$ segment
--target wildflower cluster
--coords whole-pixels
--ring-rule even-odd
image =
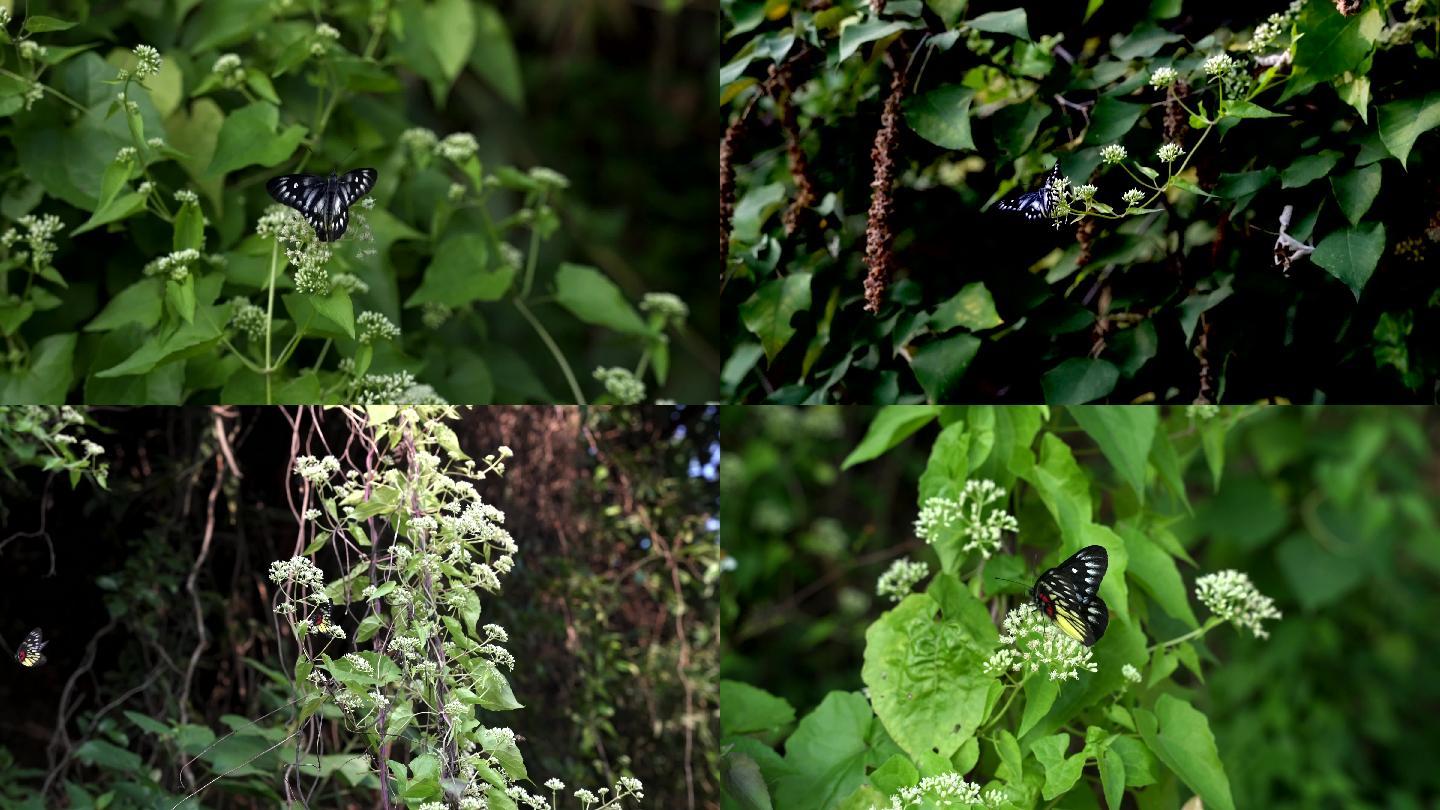
[[[134,47],[134,54],[137,60],[133,73],[135,78],[142,80],[158,74],[161,68],[161,58],[159,53],[153,46],[143,44]]]
[[[984,665],[985,674],[997,675],[1007,670],[1036,672],[1045,671],[1051,680],[1077,679],[1080,669],[1095,672],[1099,669],[1092,659],[1092,651],[1070,636],[1036,610],[1033,604],[1026,603],[1008,613],[1003,622],[1003,632],[999,637],[1002,647],[993,654]]]
[[[645,399],[646,391],[644,383],[630,370],[618,367],[599,367],[593,373],[594,378],[602,383],[609,394],[615,399],[618,404],[627,405],[640,403]]]
[[[145,276],[161,276],[173,281],[182,282],[189,274],[191,265],[201,259],[201,254],[197,250],[187,248],[179,251],[175,251],[151,261],[142,269]]]
[[[1257,638],[1268,638],[1268,633],[1260,623],[1264,620],[1279,620],[1283,615],[1274,605],[1273,600],[1260,593],[1245,573],[1232,570],[1225,570],[1220,572],[1203,576],[1196,580],[1196,596],[1218,618],[1249,630]]]
[[[242,297],[237,296],[232,301],[232,313],[230,326],[247,337],[251,341],[259,340],[263,336],[267,320],[265,310]]]
[[[1233,72],[1236,67],[1236,63],[1228,54],[1220,53],[1209,57],[1202,63],[1202,69],[1206,75],[1214,78],[1226,76]]]
[[[915,786],[901,788],[891,799],[890,810],[900,810],[921,805],[929,807],[962,807],[979,805],[988,808],[1000,807],[1006,800],[1005,795],[996,788],[982,794],[980,785],[965,780],[962,775],[952,772],[922,778]]]
[[[478,143],[472,133],[452,133],[439,142],[435,148],[437,154],[456,163],[461,163],[474,156],[478,151]]]
[[[1164,89],[1173,86],[1178,79],[1178,74],[1172,67],[1161,67],[1152,72],[1150,80],[1150,84],[1157,89]]]
[[[1131,664],[1127,663],[1122,666],[1122,675],[1128,683],[1137,684],[1142,681],[1142,677],[1138,669]]]
[[[9,437],[9,444],[0,447],[0,464],[11,470],[25,464],[42,465],[48,471],[67,470],[73,475],[90,475],[104,489],[108,476],[108,465],[99,458],[105,452],[103,446],[73,434],[75,429],[85,427],[86,417],[73,406],[16,405],[0,408],[0,434]]]
[[[400,337],[402,331],[382,313],[375,311],[364,311],[356,319],[357,338],[361,344],[367,344],[382,340],[392,340]]]
[[[876,588],[876,596],[888,598],[893,602],[899,602],[912,591],[917,583],[929,576],[931,572],[928,564],[903,558],[893,562],[887,571],[878,578]]]
[[[667,325],[671,323],[683,324],[689,313],[689,308],[682,299],[672,293],[663,293],[653,292],[644,294],[639,306],[642,311],[658,316],[663,324]]]
[[[1303,0],[1294,0],[1285,12],[1272,14],[1254,29],[1247,47],[1253,54],[1276,48],[1288,48],[1290,44],[1289,35],[1303,5]]]
[[[1132,188],[1122,194],[1122,200],[1128,206],[1133,207],[1139,205],[1144,198],[1144,193],[1138,189]]]
[[[1219,415],[1220,411],[1220,406],[1211,404],[1192,404],[1185,407],[1185,416],[1192,421],[1207,421],[1212,419]]]
[[[1175,143],[1165,143],[1157,151],[1157,158],[1162,162],[1167,163],[1171,163],[1184,153],[1183,148]]]
[[[1115,165],[1119,164],[1125,160],[1127,156],[1127,151],[1124,146],[1117,144],[1110,144],[1102,147],[1100,154],[1102,162],[1108,165]]]
[[[283,250],[288,261],[295,266],[295,286],[299,292],[324,296],[329,293],[331,286],[326,266],[333,254],[328,244],[320,241],[313,230],[298,211],[284,206],[270,205],[257,223],[256,233],[263,238],[274,238]]]
[[[340,32],[329,24],[321,22],[316,26],[313,39],[311,40],[310,51],[312,56],[321,57],[325,55],[333,44],[337,43],[340,37]]]
[[[23,235],[14,228],[8,229],[0,238],[0,242],[7,250],[20,241],[24,241],[30,250],[18,252],[17,257],[23,261],[28,256],[34,269],[39,270],[48,265],[58,247],[53,239],[64,228],[64,224],[58,216],[51,214],[39,215],[30,215],[20,216],[15,223],[25,231]]]
[[[916,535],[930,544],[957,539],[967,540],[960,550],[967,552],[978,550],[986,560],[999,549],[1002,532],[1018,532],[1018,520],[1001,507],[992,505],[1005,499],[1006,491],[989,479],[968,481],[958,498],[930,497],[924,504],[914,524]]]
[[[247,76],[246,70],[243,66],[241,58],[235,53],[225,53],[218,57],[212,66],[212,73],[219,77],[223,88],[234,89],[246,84]]]

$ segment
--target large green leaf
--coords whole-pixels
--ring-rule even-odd
[[[720,686],[721,728],[724,735],[778,732],[795,721],[795,711],[787,700],[745,683],[722,679]]]
[[[1420,135],[1440,125],[1440,91],[1435,91],[1423,98],[1406,99],[1389,103],[1379,107],[1378,126],[1380,137],[1387,150],[1399,160],[1403,166],[1407,166],[1408,156],[1415,142]]]
[[[1085,142],[1092,145],[1107,144],[1121,140],[1133,128],[1140,117],[1149,109],[1147,105],[1124,102],[1112,96],[1102,96],[1096,102],[1090,116]]]
[[[1358,302],[1362,290],[1374,271],[1383,252],[1385,244],[1385,229],[1383,223],[1375,222],[1368,225],[1363,224],[1329,233],[1317,246],[1311,257],[1315,264],[1323,268],[1349,286]]]
[[[1297,73],[1303,73],[1310,83],[1331,79],[1356,68],[1370,53],[1383,24],[1379,10],[1372,6],[1357,14],[1348,17],[1339,13],[1332,3],[1312,3],[1305,8],[1299,29],[1305,34],[1297,40],[1294,53],[1294,64]]]
[[[792,317],[798,312],[809,309],[811,302],[811,273],[793,273],[783,278],[770,280],[762,284],[751,297],[740,306],[740,313],[745,326],[761,340],[768,360],[773,361],[797,330],[791,324]]]
[[[954,391],[983,342],[973,335],[962,334],[929,342],[914,350],[909,359],[913,372],[929,400],[934,403],[943,403],[951,400]]]
[[[472,5],[476,20],[476,45],[471,52],[469,62],[471,68],[493,88],[505,100],[522,110],[525,106],[524,83],[518,56],[502,12],[488,4],[476,3]]]
[[[871,421],[865,436],[842,462],[842,470],[878,457],[933,420],[939,414],[939,408],[934,406],[891,405],[881,409]]]
[[[598,270],[591,267],[562,262],[556,274],[555,289],[556,300],[574,315],[587,323],[606,327],[625,334],[646,335],[651,331],[624,295],[619,286]]]
[[[824,810],[834,807],[863,784],[870,747],[867,742],[875,719],[867,700],[858,693],[830,692],[815,710],[801,719],[794,734],[786,741],[785,763],[791,772],[780,779],[773,794],[775,806],[797,810]]]
[[[1041,380],[1046,402],[1052,404],[1079,404],[1103,398],[1112,392],[1119,377],[1119,370],[1107,360],[1076,357],[1068,359],[1046,373]]]
[[[1381,187],[1381,165],[1377,163],[1363,168],[1356,169],[1343,175],[1331,177],[1331,184],[1336,199],[1345,215],[1352,225],[1358,224],[1371,206]]]
[[[214,155],[206,172],[210,176],[221,175],[250,165],[274,166],[291,157],[307,132],[307,128],[299,124],[293,124],[279,131],[279,107],[266,101],[256,101],[231,113],[225,119],[219,132]]]
[[[964,25],[975,30],[986,32],[1007,34],[1026,41],[1030,39],[1027,16],[1025,8],[1016,8],[1008,10],[988,12],[977,16],[967,21]]]
[[[948,84],[934,88],[918,96],[907,99],[903,105],[906,122],[918,135],[939,146],[954,150],[975,148],[970,126],[969,109],[975,94],[975,90],[956,84]]]
[[[993,299],[983,282],[976,281],[966,285],[957,293],[939,306],[931,317],[929,323],[931,330],[939,334],[958,327],[963,327],[974,331],[978,331],[995,327],[1004,323],[996,311]]]
[[[489,239],[481,233],[465,232],[446,238],[439,246],[426,270],[421,284],[404,303],[407,308],[429,303],[440,303],[450,306],[461,306],[476,301],[498,301],[511,289],[517,270],[507,262],[491,262]]]
[[[1159,418],[1158,411],[1152,408],[1134,407],[1075,406],[1068,411],[1080,425],[1096,442],[1107,459],[1143,502],[1145,489],[1147,462]]]
[[[1208,810],[1234,810],[1229,781],[1223,766],[1206,716],[1188,703],[1169,694],[1164,694],[1156,701],[1154,715],[1143,709],[1136,709],[1134,714],[1139,732],[1149,749],[1187,785],[1198,794]]]
[[[1128,558],[1128,571],[1141,587],[1166,613],[1193,628],[1199,625],[1189,602],[1186,587],[1174,559],[1135,526],[1121,525],[1117,531],[1124,540]]]
[[[1061,733],[1036,740],[1032,746],[1032,750],[1045,772],[1045,782],[1042,794],[1043,798],[1048,801],[1068,792],[1081,777],[1086,759],[1084,752],[1068,756],[1064,755],[1070,743],[1070,734]]]

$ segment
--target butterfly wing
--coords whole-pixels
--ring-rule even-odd
[[[339,239],[348,227],[348,208],[373,188],[377,175],[373,168],[361,168],[337,177],[306,174],[282,175],[267,182],[266,189],[275,200],[300,212],[315,231],[319,240],[327,242]]]
[[[1060,178],[1058,162],[1045,176],[1040,187],[1035,190],[998,203],[998,209],[1003,212],[1017,214],[1029,221],[1045,220],[1052,218],[1058,200],[1059,194],[1055,187],[1055,181]]]
[[[1093,645],[1104,633],[1108,625],[1108,607],[1098,595],[1098,588],[1108,568],[1108,554],[1102,546],[1092,545],[1082,549],[1055,567],[1044,572],[1037,581],[1032,592],[1037,608],[1054,620],[1064,632],[1087,646]]]
[[[48,642],[42,639],[40,628],[35,628],[28,633],[17,651],[16,657],[18,662],[25,666],[33,667],[45,663],[46,658],[41,651]]]

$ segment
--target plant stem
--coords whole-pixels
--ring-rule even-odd
[[[1034,673],[1029,671],[1016,685],[1014,689],[1006,699],[1004,704],[1000,708],[977,732],[986,730],[992,725],[1003,717],[1017,694],[1023,690],[1023,686]]]
[[[526,262],[525,275],[521,290],[521,298],[528,298],[530,293],[535,269],[537,263],[540,240],[539,229],[532,223],[529,249]],[[544,205],[546,196],[542,193],[535,202],[534,209]]]
[[[272,353],[273,310],[278,264],[278,238],[272,244],[272,256],[268,287],[268,296],[265,338],[265,370],[266,404],[271,404],[271,381],[274,368],[272,364]]]
[[[648,345],[643,351],[634,374],[637,379],[641,379],[646,371],[650,358],[651,352]]]
[[[38,79],[32,79],[6,69],[0,68],[0,74],[8,77],[27,82],[33,82],[40,85],[44,91],[63,101],[82,113],[87,113],[88,109],[80,104],[76,101],[63,93],[45,84],[39,82]]]
[[[1223,622],[1219,619],[1215,617],[1210,617],[1201,627],[1175,638],[1162,642],[1158,643],[1147,648],[1147,652],[1152,652],[1158,649],[1176,645],[1190,640],[1203,635]]]
[[[575,404],[582,405],[588,405],[577,380],[568,362],[558,346],[543,325],[530,311],[519,296],[511,299],[522,315],[532,326],[545,344],[560,367],[570,387],[575,398]]]

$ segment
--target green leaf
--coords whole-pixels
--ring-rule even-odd
[[[498,301],[511,289],[517,270],[508,263],[495,263],[491,261],[490,243],[486,236],[477,232],[462,232],[447,238],[439,244],[420,285],[405,302],[405,307],[413,307],[428,303],[441,303],[451,306],[460,306],[476,301]]]
[[[1352,291],[1358,302],[1362,290],[1374,271],[1383,252],[1385,244],[1385,231],[1383,223],[1376,222],[1369,225],[1360,225],[1332,232],[1319,243],[1311,257],[1312,261],[1346,284]]]
[[[196,306],[196,295],[194,275],[187,273],[184,278],[179,281],[167,278],[165,290],[166,300],[172,311],[188,324],[194,321]]]
[[[1098,759],[1098,766],[1103,792],[1107,807],[1111,810],[1120,810],[1124,796],[1126,776],[1124,758],[1117,752],[1107,747]]]
[[[1038,739],[1032,746],[1032,751],[1045,770],[1045,781],[1042,793],[1043,798],[1048,801],[1068,792],[1080,779],[1086,760],[1085,754],[1081,752],[1066,758],[1065,753],[1069,745],[1070,738],[1069,734],[1062,733]]]
[[[1294,62],[1296,73],[1303,73],[1309,82],[1325,81],[1357,68],[1373,49],[1376,38],[1382,27],[1381,15],[1375,7],[1368,7],[1361,13],[1347,17],[1340,14],[1331,4],[1311,3],[1305,10],[1298,27],[1305,34],[1295,43]]]
[[[1120,140],[1133,129],[1140,117],[1149,109],[1147,105],[1124,102],[1112,96],[1102,96],[1097,101],[1091,113],[1088,130],[1085,137],[1085,143],[1093,145],[1113,143]]]
[[[1158,411],[1152,408],[1103,407],[1098,406],[1075,406],[1068,411],[1080,425],[1096,442],[1102,452],[1143,503],[1144,499],[1147,463],[1159,418]]]
[[[1335,604],[1363,582],[1368,576],[1365,563],[1353,554],[1325,548],[1308,535],[1297,534],[1289,538],[1278,547],[1276,555],[1280,568],[1301,606],[1308,611],[1316,611]]]
[[[969,425],[964,421],[956,421],[943,429],[932,444],[926,466],[918,481],[917,504],[922,507],[932,497],[955,498],[960,494],[971,470],[969,451],[970,443]]]
[[[1026,478],[1033,484],[1042,502],[1055,520],[1063,538],[1079,538],[1084,526],[1090,524],[1093,508],[1089,490],[1089,477],[1080,469],[1068,445],[1052,433],[1045,432],[1041,441],[1041,460],[1028,471]]]
[[[306,134],[307,128],[297,123],[277,132],[280,110],[276,105],[263,101],[257,101],[228,114],[220,128],[213,157],[205,173],[213,178],[250,165],[274,166],[290,158]]]
[[[1380,137],[1387,150],[1401,162],[1402,167],[1406,167],[1409,153],[1420,135],[1440,125],[1440,91],[1435,91],[1423,98],[1408,99],[1389,103],[1378,107],[1379,116],[1377,121]]]
[[[1139,708],[1135,712],[1136,723],[1142,738],[1153,753],[1202,799],[1207,810],[1235,810],[1229,782],[1222,764],[1206,716],[1189,704],[1169,694],[1163,694],[1156,701],[1154,714]]]
[[[132,171],[133,163],[115,160],[106,167],[103,177],[100,192],[95,206],[92,211],[100,210],[106,207],[118,197],[128,181]]]
[[[1174,559],[1139,530],[1131,525],[1117,526],[1117,533],[1123,538],[1128,557],[1128,572],[1161,609],[1174,618],[1183,622],[1193,629],[1199,625],[1188,600],[1186,588]]]
[[[997,757],[1000,761],[995,773],[996,778],[1014,785],[1022,784],[1023,777],[1023,756],[1015,736],[1008,729],[1000,728],[993,737],[993,743]]]
[[[1109,750],[1119,754],[1124,763],[1125,784],[1130,787],[1143,787],[1154,783],[1154,757],[1142,741],[1131,736],[1120,736],[1111,741]]]
[[[1300,187],[1328,175],[1341,158],[1341,153],[1334,150],[1325,150],[1315,154],[1302,156],[1290,164],[1281,174],[1282,188],[1293,188]]]
[[[939,146],[954,150],[975,148],[970,126],[969,110],[975,91],[957,84],[949,84],[934,88],[918,96],[906,100],[903,105],[906,122],[918,135]]]
[[[525,107],[524,84],[518,56],[504,17],[498,9],[488,4],[471,4],[476,18],[476,45],[471,52],[469,62],[471,69],[484,80],[506,101],[520,109]]]
[[[1025,8],[1016,8],[1008,10],[989,12],[966,21],[965,25],[975,30],[986,32],[1008,34],[1022,40],[1029,41],[1028,22]]]
[[[617,285],[606,276],[592,267],[563,263],[557,271],[555,285],[555,300],[585,323],[602,326],[627,334],[648,335],[651,331]]]
[[[897,32],[914,28],[915,23],[899,21],[885,21],[878,18],[871,18],[845,27],[841,30],[836,62],[843,62],[852,56],[863,44],[881,39]]]
[[[772,810],[773,806],[765,779],[755,759],[744,753],[737,750],[730,750],[722,756],[722,782],[724,795],[738,802],[741,810]]]
[[[815,710],[800,720],[796,730],[786,741],[785,762],[790,772],[780,779],[773,794],[775,806],[779,808],[834,807],[861,786],[865,779],[866,763],[870,752],[869,739],[875,719],[868,702],[859,693],[830,692]]]
[[[78,335],[72,332],[62,332],[41,339],[30,348],[28,369],[12,377],[0,371],[0,388],[6,404],[64,404],[67,393],[74,382],[73,361]]]
[[[895,742],[913,758],[930,751],[948,759],[975,733],[984,717],[987,694],[995,679],[980,672],[983,663],[995,646],[997,634],[982,605],[950,575],[940,575],[931,590],[944,580],[937,593],[957,602],[955,610],[945,610],[928,594],[911,594],[867,628],[862,679],[870,690],[870,704]],[[967,620],[966,612],[978,612],[979,621]]]
[[[39,15],[27,16],[23,28],[31,33],[41,33],[68,30],[77,24],[47,16]]]
[[[185,203],[180,208],[175,217],[173,228],[173,236],[172,249],[176,251],[187,249],[192,249],[203,252],[205,247],[204,224],[204,216],[198,204]]]
[[[1025,704],[1021,720],[1016,732],[1018,736],[1023,737],[1043,719],[1053,705],[1059,693],[1059,685],[1047,677],[1033,677],[1024,683]]]
[[[797,331],[791,324],[791,320],[796,313],[809,309],[811,305],[811,273],[793,273],[785,277],[768,281],[761,285],[751,297],[740,306],[740,314],[747,329],[761,339],[767,359],[772,362]]]
[[[1340,98],[1355,109],[1359,114],[1362,122],[1368,123],[1368,111],[1370,99],[1371,82],[1369,76],[1354,76],[1350,82],[1340,81],[1332,83]]]
[[[795,711],[789,702],[760,689],[741,682],[721,679],[720,684],[721,728],[723,735],[731,735],[781,731],[795,721]]]
[[[1119,371],[1113,364],[1105,360],[1084,358],[1069,358],[1043,375],[1041,382],[1046,402],[1050,404],[1078,404],[1104,398],[1112,392],[1119,377]]]
[[[991,294],[982,282],[972,282],[964,287],[955,295],[939,306],[931,317],[929,323],[932,331],[939,334],[958,327],[964,327],[973,331],[978,331],[995,327],[1004,323],[996,311]]]
[[[973,335],[962,334],[929,342],[915,350],[908,358],[913,372],[931,403],[943,403],[950,400],[955,389],[983,342]]]
[[[1381,166],[1377,163],[1364,168],[1356,169],[1338,177],[1331,176],[1331,184],[1336,199],[1342,211],[1353,226],[1357,225],[1370,208],[1381,187]]]
[[[94,229],[128,217],[138,212],[144,208],[147,195],[137,192],[131,192],[112,201],[103,208],[96,210],[88,220],[71,232],[72,237]]]
[[[1237,99],[1227,101],[1220,111],[1220,115],[1243,119],[1289,117],[1285,114],[1274,112],[1248,101]]]
[[[427,40],[444,79],[441,92],[436,94],[437,101],[443,102],[450,87],[468,61],[475,43],[476,25],[471,9],[476,4],[463,0],[436,0],[425,5],[424,15],[427,31]]]
[[[137,753],[102,740],[91,739],[84,742],[74,749],[75,758],[86,765],[114,771],[121,774],[134,774],[142,772],[144,768],[144,762]]]
[[[843,461],[841,466],[843,470],[878,457],[935,419],[940,408],[932,406],[890,405],[883,408],[877,413],[869,425],[865,436]]]

